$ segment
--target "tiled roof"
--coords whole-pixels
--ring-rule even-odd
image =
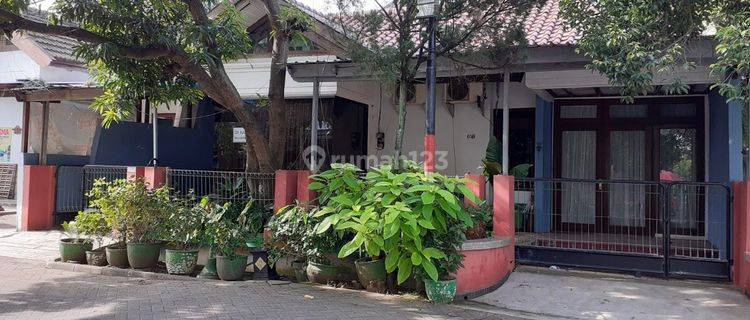
[[[524,20],[524,28],[529,46],[549,46],[574,45],[578,37],[576,30],[568,27],[560,14],[560,0],[546,0],[544,3],[531,9],[528,15]],[[332,20],[340,21],[348,27],[342,29],[349,29],[358,30],[355,19],[348,19],[339,17],[338,19],[329,19],[329,16],[321,13],[294,0],[287,0],[317,20],[337,30],[342,30],[337,23]],[[377,42],[384,44],[395,44],[396,32],[393,30],[384,30],[379,31],[377,38]],[[414,37],[420,36],[416,31]]]
[[[78,44],[77,40],[65,36],[49,35],[32,32],[27,33],[28,38],[34,41],[53,61],[74,64],[83,64],[82,60],[75,57],[74,52],[75,48]],[[39,22],[48,23],[48,13],[45,11],[31,8],[23,13],[24,17]]]
[[[577,32],[573,29],[567,26],[565,21],[560,15],[559,0],[547,0],[543,5],[533,8],[526,19],[524,25],[527,40],[530,46],[536,46],[574,45],[578,37]]]

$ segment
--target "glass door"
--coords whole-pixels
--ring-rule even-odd
[[[608,178],[612,180],[619,180],[642,181],[647,180],[647,167],[646,156],[647,144],[647,135],[645,130],[618,130],[608,132],[609,138],[609,155]],[[633,228],[643,228],[646,224],[646,188],[645,184],[629,183],[613,183],[608,184],[608,216],[605,220],[608,229],[620,233],[626,233]]]
[[[597,155],[597,131],[563,131],[561,135],[561,159],[560,177],[568,179],[596,179]],[[560,186],[560,220],[561,224],[592,225],[596,224],[597,218],[596,190],[594,184],[585,182],[563,182]]]

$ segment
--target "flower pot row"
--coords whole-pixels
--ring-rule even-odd
[[[104,247],[93,250],[93,242],[86,240],[67,239],[60,239],[59,249],[62,262],[68,262],[85,263],[96,266],[104,266],[108,265],[119,268],[152,269],[156,267],[163,244],[159,243],[129,243],[124,246],[117,244]],[[212,275],[206,277],[211,278],[215,275],[222,280],[229,281],[242,280],[247,266],[248,255],[219,256],[208,258],[207,264],[203,267]],[[165,249],[165,261],[167,273],[177,275],[192,275],[197,266],[199,250],[195,249],[180,250],[172,249]]]

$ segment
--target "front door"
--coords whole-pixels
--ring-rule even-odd
[[[585,230],[591,232],[653,235],[659,232],[658,188],[653,182],[669,177],[682,181],[697,181],[702,173],[699,161],[702,150],[700,139],[703,128],[702,99],[690,98],[653,98],[637,100],[635,104],[623,104],[619,100],[605,99],[579,100],[557,100],[555,111],[555,173],[558,178],[585,180],[581,181],[560,182],[557,203],[559,210],[554,226],[561,231]],[[682,201],[683,206],[676,210],[674,228],[696,230],[700,228],[700,211],[698,202]]]

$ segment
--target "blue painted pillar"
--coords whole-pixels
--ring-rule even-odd
[[[538,96],[536,97],[535,124],[535,161],[534,165],[535,177],[540,178],[552,178],[553,160],[553,102],[545,100]],[[551,231],[552,221],[552,195],[549,183],[540,182],[536,182],[534,189],[535,208],[534,232],[547,232]]]
[[[743,176],[742,150],[742,106],[736,102],[727,103],[725,98],[714,89],[709,95],[708,108],[708,127],[706,131],[708,138],[708,166],[707,170],[709,182],[727,183],[742,180]],[[721,258],[726,258],[726,227],[728,223],[726,195],[720,188],[710,187],[706,192],[706,200],[707,204],[705,232],[707,240],[722,252]]]

